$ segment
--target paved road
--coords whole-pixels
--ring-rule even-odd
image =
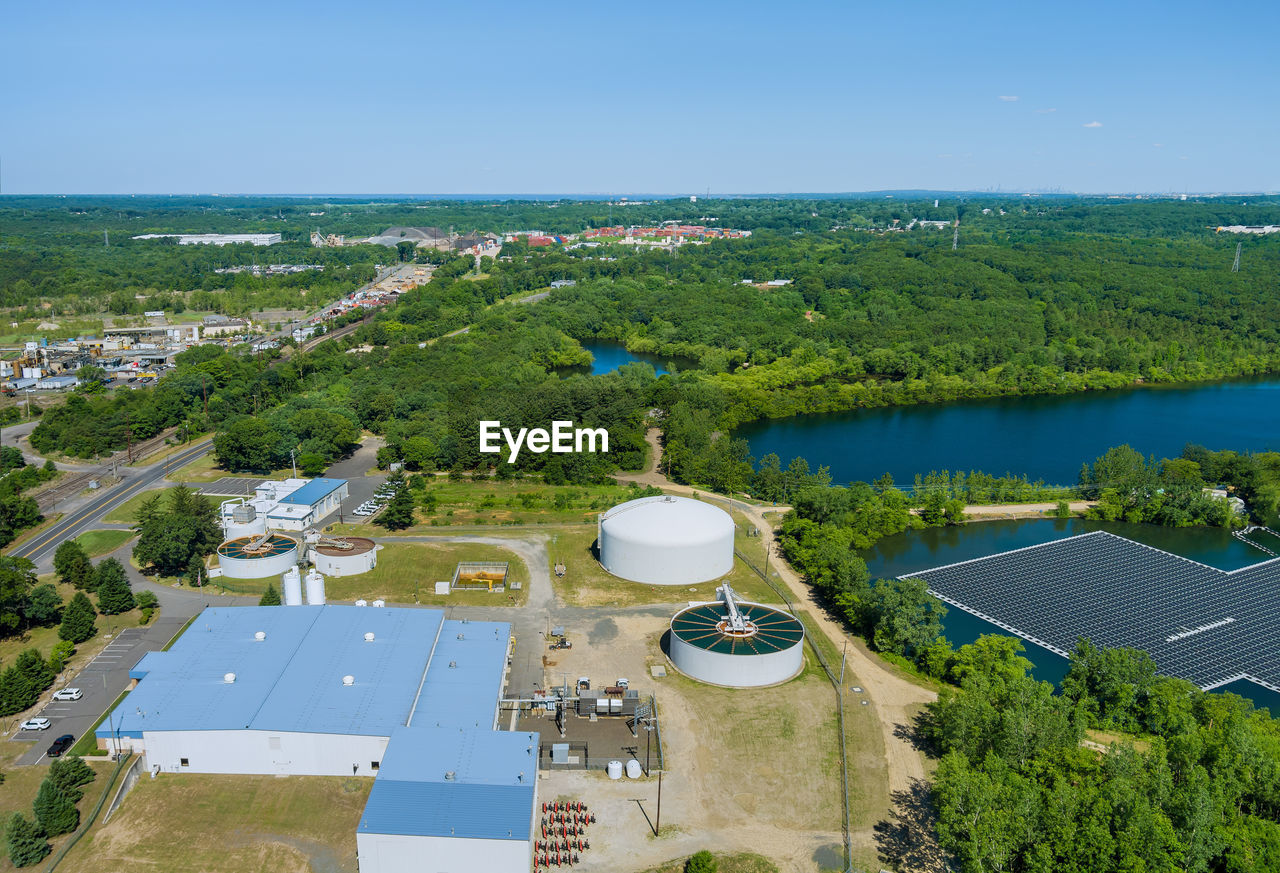
[[[166,460],[142,468],[122,469],[123,482],[90,500],[87,504],[69,512],[54,525],[21,545],[9,551],[11,556],[28,558],[38,565],[50,558],[56,549],[64,540],[75,537],[88,530],[94,529],[102,517],[118,505],[162,480],[170,469],[176,469],[207,454],[212,448],[212,438],[206,438],[171,456]]]

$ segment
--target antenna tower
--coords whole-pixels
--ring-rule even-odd
[[[1242,243],[1238,243],[1231,272],[1238,273],[1240,268],[1240,263]]]
[[[953,240],[953,244],[952,249],[953,251],[957,250],[958,246],[958,220],[954,228]]]
[[[109,235],[108,231],[104,228],[104,247],[109,247]]]

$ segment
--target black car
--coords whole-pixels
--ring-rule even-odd
[[[47,751],[48,757],[59,757],[73,745],[75,739],[73,735],[69,734],[65,734],[55,739]]]

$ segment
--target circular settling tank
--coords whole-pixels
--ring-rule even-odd
[[[599,520],[599,547],[601,565],[612,574],[627,580],[660,585],[689,585],[716,579],[732,571],[735,526],[729,514],[714,506],[692,499],[667,495],[633,500],[619,505],[602,514]]]
[[[298,542],[291,538],[275,532],[266,536],[250,536],[229,540],[218,547],[219,564],[225,576],[234,579],[255,579],[282,574],[298,562]]]
[[[317,570],[324,575],[336,577],[354,575],[367,572],[376,566],[376,545],[373,540],[362,537],[348,536],[337,539],[323,539],[312,545],[312,560]]]
[[[773,607],[739,601],[736,605],[742,619],[740,628],[735,626],[724,604],[719,602],[694,605],[679,611],[671,620],[670,659],[680,671],[696,679],[713,684],[735,687],[750,687],[776,684],[796,676],[803,664],[803,626],[794,616]]]

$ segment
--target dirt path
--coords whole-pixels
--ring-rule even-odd
[[[972,505],[964,507],[964,515],[978,519],[1040,517],[1045,513],[1056,510],[1058,503],[1043,503],[980,505]],[[1096,501],[1069,501],[1068,508],[1074,514],[1082,513],[1096,505]]]
[[[921,707],[936,698],[936,693],[906,679],[868,650],[861,639],[850,634],[815,601],[812,590],[784,560],[776,556],[771,566],[787,586],[795,602],[805,605],[824,634],[840,649],[847,644],[848,655],[846,685],[861,685],[877,712],[883,733],[890,792],[896,793],[908,790],[926,775],[923,757],[905,737]],[[658,429],[650,428],[645,435],[652,451],[648,468],[643,473],[618,475],[618,479],[662,488],[673,493],[718,497],[689,487],[672,483],[658,471],[662,456]],[[790,510],[790,506],[760,507],[730,498],[719,498],[747,516],[760,530],[769,555],[778,555],[773,529],[779,514]]]

